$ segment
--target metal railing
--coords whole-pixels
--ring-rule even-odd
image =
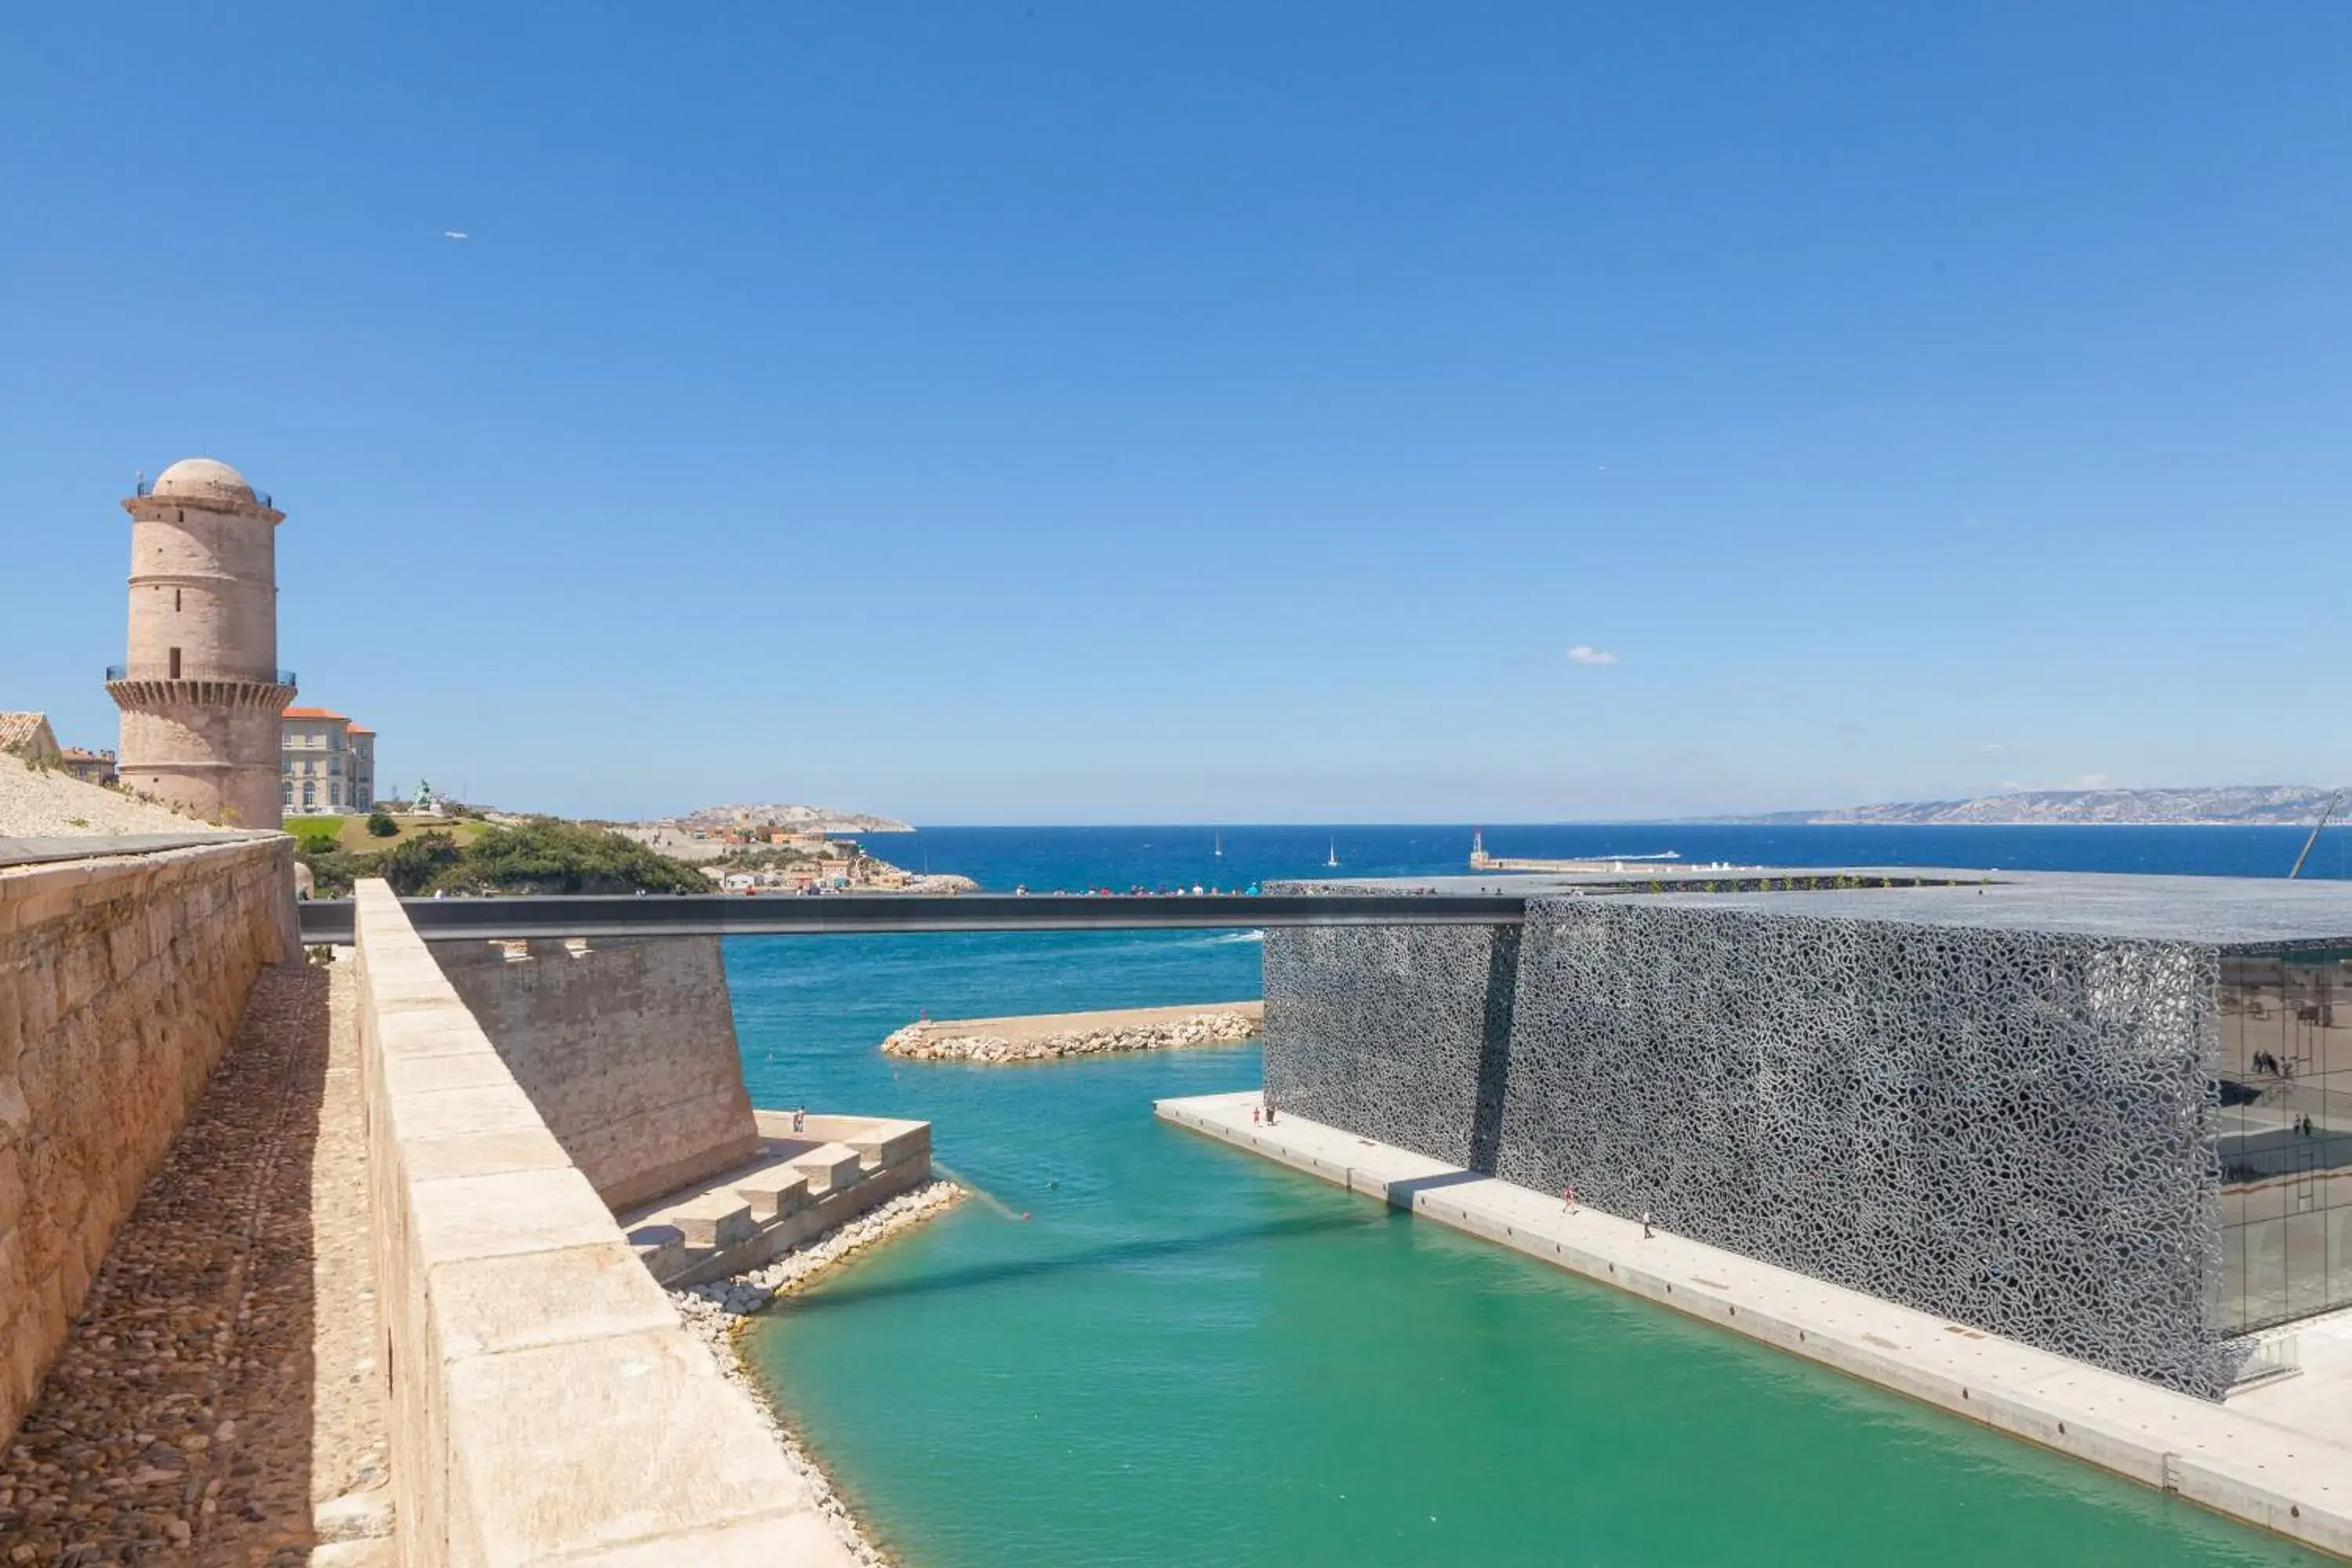
[[[124,665],[106,666],[105,679],[109,683],[131,679],[158,680],[234,681],[295,686],[299,684],[295,670],[284,668],[260,671],[217,669],[183,666],[175,676],[168,667],[133,668]]]
[[[1368,925],[1519,925],[1526,919],[1526,899],[1503,895],[966,895],[873,894],[742,896],[715,894],[540,896],[403,900],[404,908],[417,934],[427,942],[582,936],[800,935],[932,931],[1213,929]],[[340,900],[307,901],[299,906],[304,942],[350,942],[353,904]]]
[[[154,481],[142,476],[135,480],[134,494],[135,499],[146,499],[152,496]],[[260,507],[268,510],[275,510],[273,498],[269,492],[256,489],[252,492]]]

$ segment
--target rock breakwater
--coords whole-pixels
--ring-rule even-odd
[[[873,1545],[815,1459],[784,1424],[763,1386],[743,1363],[736,1335],[745,1321],[851,1255],[945,1212],[964,1195],[964,1189],[953,1182],[936,1179],[849,1220],[762,1267],[739,1276],[668,1292],[687,1329],[710,1347],[725,1377],[748,1394],[793,1468],[804,1477],[820,1510],[859,1563],[870,1568],[889,1568],[889,1559]]]
[[[1140,1009],[1126,1013],[1062,1015],[1014,1019],[919,1022],[894,1032],[879,1047],[884,1054],[907,1059],[992,1064],[1024,1062],[1087,1056],[1242,1043],[1258,1037],[1262,1028],[1262,1004],[1251,1003],[1199,1008]]]

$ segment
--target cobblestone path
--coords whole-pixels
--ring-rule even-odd
[[[367,1500],[383,1482],[383,1413],[368,1277],[355,1085],[350,1080],[349,973],[289,964],[265,971],[207,1092],[116,1238],[58,1363],[0,1462],[0,1563],[79,1565],[101,1563],[296,1564],[311,1560],[313,1501],[357,1489],[362,1496],[320,1513],[331,1534],[382,1535],[381,1510]],[[380,1538],[322,1550],[320,1563],[368,1562],[386,1544]],[[314,1237],[314,1176],[327,1226]],[[330,1098],[330,1035],[336,1035],[337,1082]],[[321,1144],[322,1099],[337,1111]]]

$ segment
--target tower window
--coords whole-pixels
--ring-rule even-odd
[[[176,680],[182,678],[182,649],[176,647],[169,648],[169,679]]]
[[[182,590],[174,588],[174,607],[175,613],[182,609]]]

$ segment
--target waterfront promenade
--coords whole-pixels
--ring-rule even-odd
[[[2297,1376],[2214,1405],[1664,1232],[1644,1238],[1639,1223],[1586,1208],[1566,1213],[1559,1194],[1541,1194],[1290,1115],[1264,1125],[1260,1093],[1249,1091],[1157,1101],[1160,1118],[1601,1282],[2338,1555],[2352,1556],[2352,1447],[2344,1441],[2342,1411],[2352,1399],[2352,1359],[2327,1353]]]

